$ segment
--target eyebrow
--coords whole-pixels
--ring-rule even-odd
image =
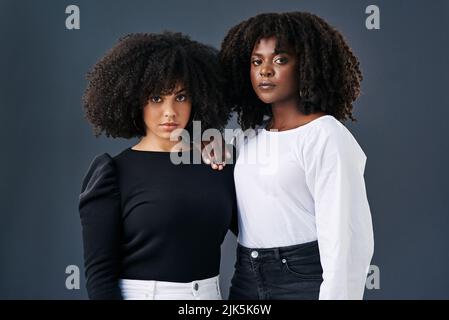
[[[281,50],[276,50],[271,54],[276,54],[274,55],[281,54],[288,54],[290,53],[285,50],[279,49]],[[257,53],[253,53],[252,56],[258,56],[262,57],[264,55],[260,53],[255,52]]]
[[[178,94],[183,92],[187,90],[184,88],[183,88],[178,91],[174,93],[177,94]]]

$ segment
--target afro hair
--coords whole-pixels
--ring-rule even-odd
[[[103,133],[107,136],[127,138],[146,136],[146,128],[143,118],[143,108],[151,96],[169,94],[173,92],[177,84],[182,84],[192,101],[191,119],[186,129],[192,130],[192,121],[201,121],[202,132],[209,128],[223,129],[230,117],[231,109],[230,104],[225,101],[224,88],[224,78],[218,58],[218,50],[211,47],[192,40],[187,36],[180,33],[165,32],[160,34],[150,33],[139,33],[126,35],[96,63],[91,71],[87,73],[88,84],[83,97],[83,105],[86,119],[93,125],[95,135],[99,137]]]
[[[349,47],[340,33],[321,18],[313,14],[304,12],[288,12],[286,13],[266,13],[255,16],[231,28],[222,43],[219,56],[227,82],[226,87],[233,110],[238,113],[238,120],[243,129],[252,128],[262,124],[265,116],[272,117],[270,106],[259,100],[251,85],[250,74],[250,57],[255,44],[262,38],[276,37],[276,49],[284,49],[288,47],[293,49],[299,62],[298,67],[298,76],[299,82],[297,90],[300,101],[298,107],[302,113],[309,114],[322,111],[342,121],[349,119],[355,121],[352,115],[352,104],[359,95],[362,78],[358,60]]]

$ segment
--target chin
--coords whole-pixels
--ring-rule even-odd
[[[170,140],[170,132],[158,132],[157,135],[159,138],[163,139]]]
[[[263,103],[267,104],[271,104],[276,100],[271,97],[269,97],[262,95],[258,95],[259,101],[260,99]]]

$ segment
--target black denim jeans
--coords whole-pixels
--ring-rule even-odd
[[[311,300],[318,299],[320,286],[322,282],[322,269],[317,241],[307,243],[284,247],[264,249],[253,249],[244,247],[239,244],[237,248],[237,257],[235,265],[235,272],[231,284],[229,296],[229,300]]]

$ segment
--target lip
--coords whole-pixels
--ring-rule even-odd
[[[262,89],[263,90],[270,90],[276,87],[277,86],[273,83],[269,81],[263,81],[258,84],[258,88]]]
[[[164,123],[160,125],[163,129],[168,130],[172,130],[178,127],[179,125],[178,123],[170,122],[168,123]]]

